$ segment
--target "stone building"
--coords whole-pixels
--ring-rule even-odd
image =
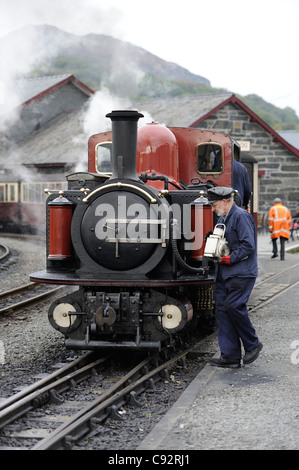
[[[83,133],[82,122],[82,114],[89,97],[95,93],[72,75],[60,75],[56,76],[33,78],[20,78],[13,81],[5,91],[5,99],[0,104],[0,230],[32,232],[37,233],[40,229],[44,230],[45,224],[46,195],[44,189],[59,191],[64,189],[67,185],[65,176],[75,170],[82,157],[86,160],[86,152],[88,137]],[[78,140],[77,135],[85,137]]]
[[[50,172],[59,168],[64,171],[73,166],[75,160],[73,139],[82,133],[80,122],[83,107],[88,101],[89,97],[95,92],[86,86],[72,75],[67,75],[47,76],[43,77],[18,79],[13,82],[7,96],[8,105],[0,107],[0,174],[9,171],[15,173],[20,166],[33,167],[37,170]]]
[[[11,85],[6,98],[8,102],[4,110],[0,108],[0,129],[5,127],[6,138],[12,142],[18,142],[31,134],[34,130],[38,129],[54,118],[63,113],[81,109],[86,100],[94,92],[73,76],[73,75],[46,76],[42,77],[16,79]]]
[[[267,213],[275,197],[280,197],[293,213],[299,204],[299,149],[295,139],[287,139],[287,133],[277,133],[254,113],[251,109],[232,93],[220,93],[218,94],[196,95],[153,100],[133,103],[131,107],[152,116],[150,118],[167,126],[207,128],[228,133],[241,145],[242,152],[247,152],[259,162],[259,212]],[[35,167],[39,171],[51,173],[55,170],[67,174],[73,171],[78,163],[87,163],[87,136],[83,133],[82,122],[82,114],[84,107],[90,103],[94,92],[76,79],[72,74],[63,76],[47,77],[20,81],[18,85],[19,101],[19,121],[2,135],[0,126],[0,171],[10,163],[11,168],[16,168],[16,161],[28,167]],[[99,104],[103,117],[112,110],[112,99],[107,106],[104,102]],[[98,132],[106,131],[99,126]]]
[[[145,110],[157,121],[168,126],[177,126],[203,128],[228,133],[239,143],[243,152],[248,152],[258,161],[259,171],[259,212],[267,213],[275,197],[280,197],[283,201],[293,212],[299,204],[299,149],[292,145],[262,120],[246,105],[232,93],[213,94],[179,97],[170,99],[139,102],[138,107],[139,111]]]

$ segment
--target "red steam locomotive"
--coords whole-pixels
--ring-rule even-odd
[[[89,172],[72,174],[67,177],[68,190],[51,193],[47,200],[47,249],[46,270],[29,275],[32,281],[77,286],[78,289],[53,302],[49,310],[49,320],[52,326],[66,336],[66,347],[73,349],[93,349],[110,348],[151,350],[160,348],[163,343],[189,333],[202,330],[214,309],[213,291],[214,263],[204,256],[205,235],[214,228],[215,222],[206,194],[207,189],[215,185],[231,187],[232,183],[233,158],[240,159],[240,147],[228,134],[192,128],[167,128],[156,123],[148,124],[138,129],[138,120],[142,115],[136,111],[114,111],[106,116],[112,120],[112,131],[93,135],[89,140],[88,156]]]

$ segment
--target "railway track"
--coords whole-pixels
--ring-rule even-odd
[[[10,252],[8,247],[4,245],[0,244],[0,262],[4,260],[9,256]]]
[[[55,288],[50,287],[44,284],[34,283],[28,283],[13,289],[5,291],[0,294],[0,316],[9,313],[17,312],[40,302],[62,290],[64,286],[60,286]]]
[[[111,386],[111,372],[108,365],[111,358],[110,354],[105,357],[99,357],[94,353],[88,353],[82,357],[58,370],[27,388],[0,403],[0,449],[28,449],[32,450],[71,449],[84,440],[105,432],[105,424],[109,418],[118,420],[122,418],[122,410],[130,403],[136,406],[140,406],[144,390],[154,390],[157,382],[167,375],[177,362],[183,360],[198,347],[197,345],[158,365],[159,359],[156,355],[143,358],[122,376]],[[248,305],[250,313],[266,305],[287,290],[299,282],[299,263],[295,264],[279,272],[270,272],[260,277],[257,281]],[[79,386],[87,392],[93,390],[92,398],[78,398],[76,390]],[[209,351],[210,356],[217,351]]]
[[[248,310],[250,313],[264,306],[273,300],[278,296],[294,285],[299,281],[299,263],[296,263],[291,266],[287,268],[283,269],[279,272],[269,272],[265,274],[258,279],[250,297],[248,304]]]
[[[194,347],[175,355],[170,359],[161,361],[161,355],[155,354],[140,359],[122,376],[110,387],[102,386],[109,381],[109,367],[107,380],[103,378],[110,356],[97,358],[95,353],[89,353],[58,371],[6,400],[0,404],[0,449],[13,450],[19,449],[42,450],[49,450],[70,449],[79,441],[85,437],[99,432],[99,428],[108,418],[121,419],[121,409],[126,403],[140,407],[139,396],[147,389],[153,389],[162,376],[167,377],[170,370],[179,362],[183,361]],[[71,398],[75,386],[79,383],[99,376],[98,384],[84,384],[88,388],[98,387],[96,392],[97,398],[85,403]],[[80,409],[71,416],[65,416],[66,409],[71,404],[74,410],[78,404]],[[54,429],[48,425],[58,424]],[[60,406],[60,412],[57,411]]]

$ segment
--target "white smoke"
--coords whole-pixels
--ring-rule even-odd
[[[49,45],[46,40],[41,43],[39,33],[36,28],[28,26],[8,35],[0,40],[0,68],[1,72],[0,93],[0,132],[5,132],[8,127],[12,126],[19,117],[21,101],[15,82],[18,78],[31,75],[33,69],[42,61],[56,55],[59,50],[59,45],[52,42]]]
[[[106,118],[106,114],[114,110],[125,110],[136,109],[128,98],[124,98],[114,95],[107,88],[103,88],[96,92],[90,99],[88,108],[83,118],[83,127],[84,133],[90,136],[96,133],[103,132],[111,130],[111,123],[110,119]],[[139,127],[153,120],[149,113],[140,111],[145,116],[138,121]]]
[[[128,98],[122,98],[111,93],[108,88],[104,87],[89,98],[87,107],[83,111],[81,120],[82,124],[82,133],[73,137],[72,142],[74,145],[87,150],[88,140],[92,135],[99,133],[111,131],[111,120],[105,116],[115,110],[129,110],[136,109]],[[76,167],[75,171],[87,171],[87,158],[86,153],[84,150],[78,159],[80,162]],[[138,126],[140,127],[153,121],[153,120],[149,113],[140,111],[144,116],[143,118],[139,119]]]
[[[91,135],[100,132],[111,130],[111,123],[110,119],[106,118],[106,114],[116,109],[129,109],[131,106],[130,100],[126,98],[121,98],[110,93],[110,92],[107,88],[103,88],[98,91],[91,97],[88,109],[84,117],[83,121],[83,125],[84,133]]]
[[[10,156],[5,162],[1,161],[2,165],[6,165],[6,161],[13,162],[22,161],[22,157],[19,153],[17,146],[7,140],[7,129],[14,125],[19,116],[22,102],[16,91],[15,79],[25,76],[30,77],[40,62],[48,61],[59,52],[62,43],[65,47],[67,40],[74,41],[63,30],[51,31],[51,27],[40,28],[40,27],[27,26],[4,38],[0,39],[0,68],[1,72],[0,93],[0,148],[4,149],[10,146]],[[107,113],[117,109],[136,109],[129,99],[118,96],[109,91],[110,79],[112,84],[117,85],[122,77],[124,89],[138,90],[138,84],[143,76],[143,72],[134,68],[132,64],[128,65],[124,59],[120,59],[122,55],[122,50],[113,50],[114,64],[113,71],[106,79],[106,84],[89,99],[87,104],[82,111],[81,125],[82,132],[72,138],[72,144],[84,150],[79,152],[78,159],[81,163],[77,166],[77,171],[86,170],[88,140],[91,135],[106,131],[111,129],[111,120],[105,117]],[[145,112],[145,117],[138,122],[139,126],[152,121],[151,117]],[[50,42],[48,38],[48,32],[52,33]],[[43,30],[45,35],[40,35]],[[116,86],[116,91],[120,89]]]

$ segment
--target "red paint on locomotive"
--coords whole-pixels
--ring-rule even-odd
[[[199,177],[202,183],[204,183],[209,180],[214,182],[218,186],[223,186],[230,187],[232,183],[232,142],[231,137],[226,134],[199,129],[170,127],[170,129],[175,136],[178,143],[179,151],[179,179],[189,185],[192,178]],[[198,166],[197,151],[200,145],[209,145],[215,144],[218,148],[221,148],[222,156],[222,162],[223,166],[221,172],[214,172],[207,169],[200,173]]]
[[[167,175],[172,187],[171,189],[180,189],[179,178],[178,144],[174,135],[169,129],[155,122],[153,122],[139,128],[138,132],[137,149],[137,173],[140,174],[144,172],[148,174],[163,175]],[[146,183],[158,189],[164,189],[164,181],[152,180]]]
[[[65,198],[59,197],[49,203],[49,250],[48,259],[63,260],[72,256],[71,228],[72,214],[72,203]]]
[[[214,225],[213,217],[213,213],[210,204],[208,204],[208,200],[205,204],[202,200],[204,196],[202,196],[194,201],[191,205],[191,229],[193,233],[197,234],[201,234],[203,238],[201,245],[197,248],[192,251],[191,258],[199,261],[203,259],[205,244],[204,237],[209,231],[213,231]]]

